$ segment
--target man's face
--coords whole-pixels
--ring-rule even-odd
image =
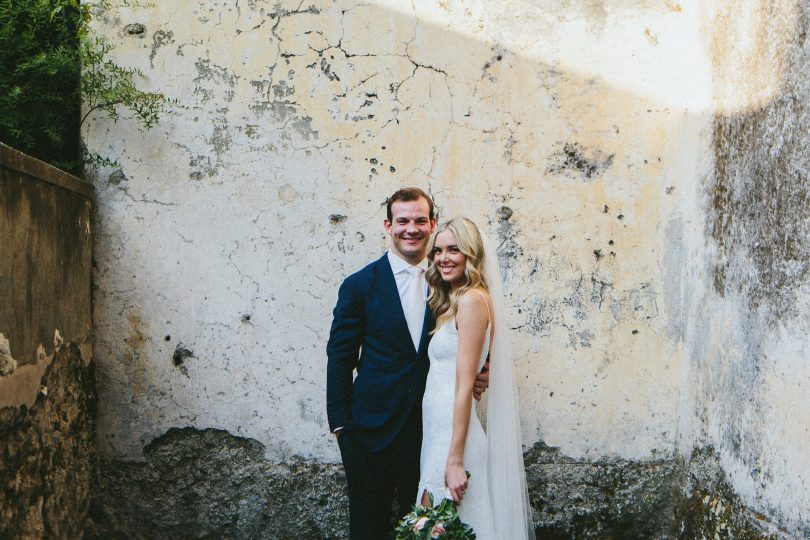
[[[429,219],[429,204],[427,200],[421,197],[413,201],[404,201],[398,200],[393,203],[391,208],[393,221],[385,220],[385,228],[391,238],[391,251],[414,266],[423,260],[429,238],[435,226],[435,219]]]

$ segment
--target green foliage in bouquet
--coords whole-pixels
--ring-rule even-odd
[[[396,540],[476,540],[476,534],[470,526],[462,522],[459,516],[457,507],[452,499],[445,499],[437,506],[433,506],[434,502],[432,494],[429,494],[430,508],[418,504],[414,506],[413,510],[402,519],[396,530]]]

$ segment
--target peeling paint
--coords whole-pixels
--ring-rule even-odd
[[[601,176],[613,164],[614,154],[605,156],[601,150],[597,149],[586,150],[579,143],[564,143],[561,148],[552,157],[553,164],[547,169],[547,173],[554,174],[564,174],[573,177],[578,176],[587,181],[597,176]]]
[[[17,362],[13,357],[11,353],[9,341],[1,332],[0,334],[0,376],[4,376],[12,374],[17,369]]]

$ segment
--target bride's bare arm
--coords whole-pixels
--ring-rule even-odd
[[[456,321],[458,332],[458,346],[456,368],[456,381],[451,444],[445,471],[445,482],[451,493],[453,500],[458,503],[462,500],[466,490],[467,478],[463,463],[464,450],[470,418],[473,388],[486,335],[489,316],[487,304],[481,293],[469,291],[459,300]]]

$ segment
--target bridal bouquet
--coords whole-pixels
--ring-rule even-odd
[[[396,530],[396,540],[426,540],[430,539],[447,540],[476,540],[476,534],[470,526],[462,522],[458,514],[457,508],[452,499],[445,499],[437,506],[433,508],[433,496],[429,494],[430,502],[430,508],[418,504],[414,506],[413,511],[404,516]]]

